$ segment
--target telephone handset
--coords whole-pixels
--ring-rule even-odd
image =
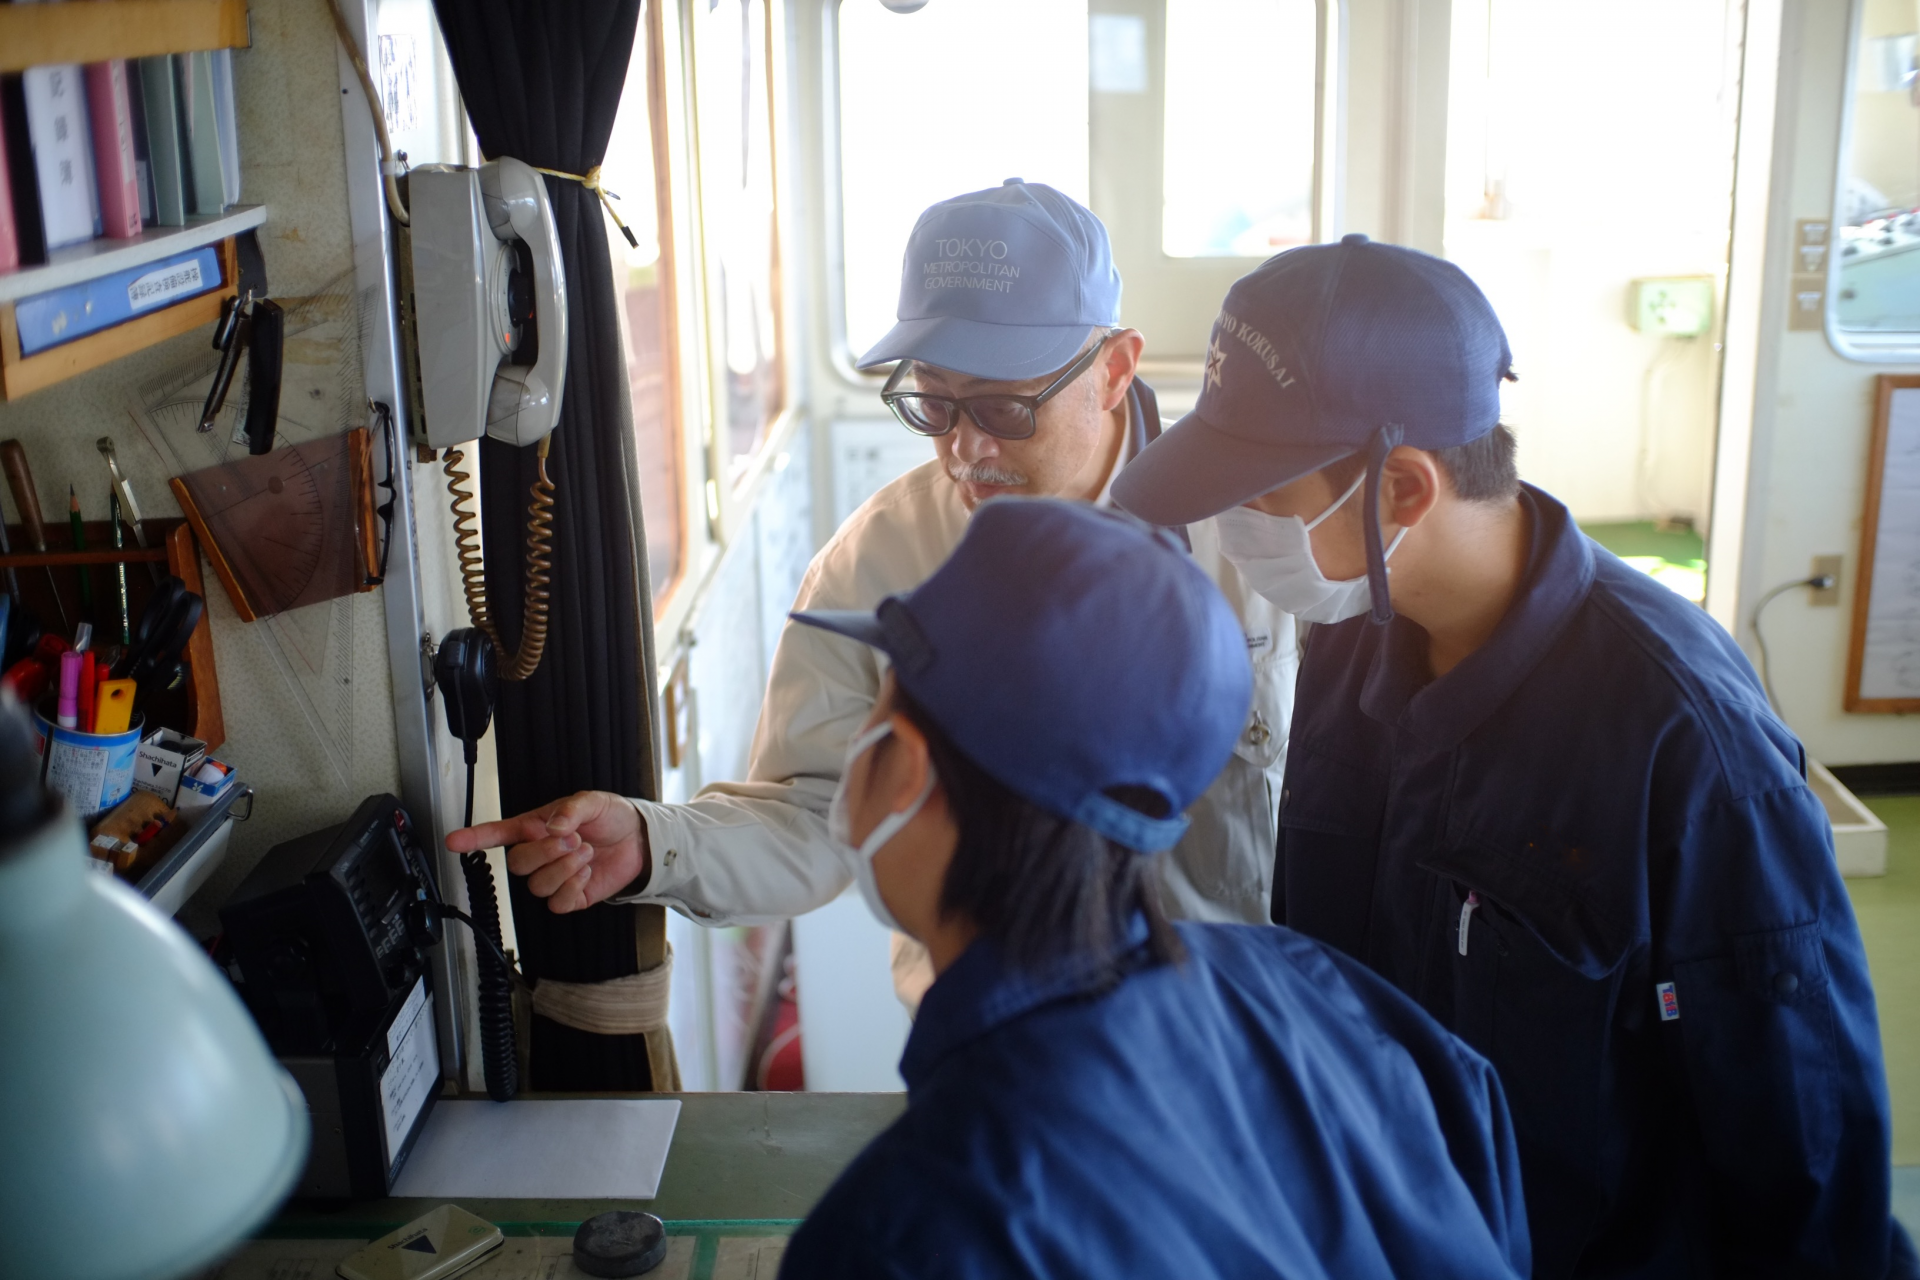
[[[455,447],[485,434],[520,447],[540,441],[555,427],[563,392],[568,348],[566,285],[555,226],[542,176],[522,161],[504,157],[475,168],[445,165],[423,165],[408,174],[420,372],[427,442],[434,448]]]
[[[506,157],[475,167],[424,165],[408,173],[414,335],[422,415],[428,445],[443,450],[464,590],[473,624],[491,639],[499,656],[501,679],[524,680],[536,669],[545,646],[551,566],[553,487],[545,465],[563,394],[568,350],[566,282],[554,220],[541,174],[520,160]],[[530,497],[526,546],[526,602],[519,646],[505,644],[487,602],[473,494],[461,447],[483,434],[513,445],[539,445],[539,473]]]

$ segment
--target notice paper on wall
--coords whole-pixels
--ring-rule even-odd
[[[392,1191],[393,1196],[445,1199],[462,1197],[651,1199],[656,1195],[681,1106],[679,1099],[570,1099],[566,1100],[446,1101],[435,1107]]]

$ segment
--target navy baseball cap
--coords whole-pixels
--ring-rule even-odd
[[[1144,853],[1171,847],[1188,827],[1184,812],[1225,767],[1252,703],[1252,675],[1242,628],[1223,596],[1172,535],[1120,513],[1054,498],[996,498],[978,508],[953,554],[924,584],[909,593],[886,598],[875,611],[794,612],[793,619],[871,644],[890,657],[897,680],[967,757],[1008,788],[1038,806]],[[1168,815],[1157,819],[1112,797],[1111,789],[1142,787],[1165,799]]]
[[[860,370],[906,358],[970,376],[1002,381],[1021,381],[1063,369],[1084,347],[1094,326],[1117,326],[1122,288],[1104,225],[1089,210],[1049,186],[1011,178],[999,187],[968,193],[933,205],[918,218],[905,250],[897,324],[856,362]]]
[[[1424,253],[1350,234],[1336,244],[1301,247],[1275,256],[1233,284],[1213,329],[1202,388],[1194,409],[1140,453],[1114,481],[1114,502],[1156,525],[1183,525],[1218,514],[1355,453],[1368,452],[1368,511],[1378,512],[1379,465],[1396,444],[1434,450],[1461,445],[1488,433],[1499,423],[1499,384],[1514,376],[1504,330],[1484,294],[1456,265]],[[1377,518],[1365,522],[1376,621],[1391,618]]]

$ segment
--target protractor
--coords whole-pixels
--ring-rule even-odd
[[[322,559],[326,515],[321,496],[328,464],[311,462],[298,445],[289,445],[265,456],[275,465],[249,468],[223,467],[208,477],[208,501],[202,508],[210,525],[221,530],[225,544],[234,550],[235,567],[256,597],[288,607],[304,595]]]
[[[228,396],[209,431],[199,433],[198,424],[205,402],[207,380],[203,378],[147,407],[147,415],[162,436],[183,470],[194,470],[228,461],[237,453],[244,455],[244,445],[237,449],[232,442],[238,425],[244,420],[247,404],[243,389],[236,386]]]
[[[213,566],[247,622],[362,589],[353,546],[353,516],[347,443],[356,433],[281,447],[258,457],[243,457],[181,476],[172,484],[181,508],[213,550]]]

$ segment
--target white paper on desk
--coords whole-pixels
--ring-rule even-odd
[[[656,1195],[681,1105],[678,1099],[573,1099],[569,1100],[443,1101],[434,1109],[391,1193],[397,1197],[603,1198],[650,1199]]]

